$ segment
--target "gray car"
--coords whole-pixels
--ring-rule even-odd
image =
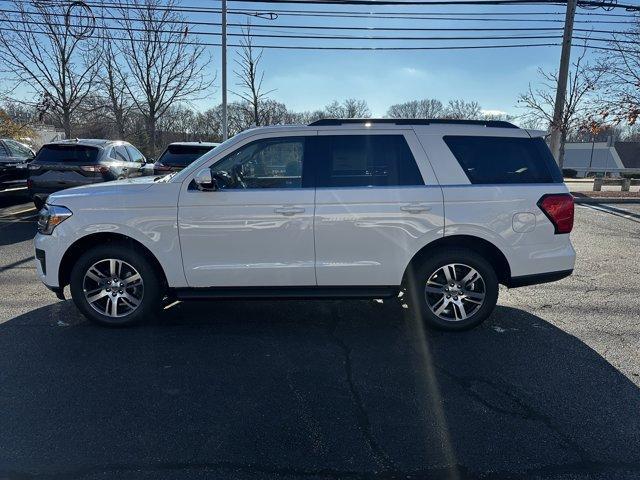
[[[28,175],[28,164],[34,158],[35,154],[28,146],[11,139],[0,139],[0,189],[4,190],[14,187],[19,187],[23,188]]]
[[[42,206],[49,194],[68,188],[114,180],[140,176],[147,173],[145,156],[128,142],[98,139],[77,139],[60,141],[46,144],[39,150],[35,158],[29,165],[29,178],[27,183],[30,195],[37,207]]]

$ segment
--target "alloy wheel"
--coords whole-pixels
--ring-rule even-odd
[[[142,302],[144,291],[144,285],[142,277],[134,267],[125,261],[119,259],[107,258],[94,263],[85,273],[83,280],[83,290],[86,301],[93,309],[102,315],[113,318],[118,318],[128,315],[137,309]]]
[[[477,313],[484,303],[486,292],[486,286],[483,278],[477,270],[467,265],[457,263],[444,265],[436,270],[428,279],[425,286],[425,296],[427,304],[432,312],[441,319],[452,322],[465,320]]]

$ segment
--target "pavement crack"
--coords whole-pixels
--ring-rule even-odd
[[[555,425],[551,417],[543,414],[528,404],[518,395],[505,386],[500,385],[482,378],[464,377],[456,375],[437,364],[434,367],[448,377],[458,385],[468,394],[485,407],[499,413],[510,415],[518,416],[526,420],[540,422],[559,437],[580,459],[583,462],[589,462],[589,456],[585,449],[561,430],[559,426]],[[482,394],[482,390],[477,387],[483,385],[489,386],[493,394],[490,398],[495,398],[495,392],[507,399],[506,405],[498,405],[489,401]]]
[[[343,361],[346,380],[355,410],[358,426],[365,440],[377,463],[383,468],[388,471],[397,471],[395,464],[386,452],[377,441],[373,434],[370,420],[361,396],[354,382],[353,367],[351,359],[351,348],[347,343],[337,336],[336,331],[339,322],[337,319],[328,326],[327,331],[328,335],[331,340],[343,353]],[[332,315],[334,319],[337,316]]]

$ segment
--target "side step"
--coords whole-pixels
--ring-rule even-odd
[[[321,286],[306,286],[302,287],[223,287],[201,288],[181,288],[173,290],[175,295],[179,300],[233,299],[241,298],[246,299],[347,299],[382,298],[396,296],[400,290],[400,286]]]

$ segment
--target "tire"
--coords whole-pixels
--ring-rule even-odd
[[[99,325],[117,327],[133,325],[154,316],[159,310],[164,292],[164,284],[156,270],[146,257],[138,253],[128,243],[111,243],[106,245],[94,247],[83,254],[75,264],[71,272],[70,283],[71,294],[76,306],[87,319]]]
[[[409,273],[409,289],[413,303],[417,308],[420,318],[428,328],[450,331],[467,330],[476,327],[489,317],[494,310],[498,297],[498,279],[492,265],[475,251],[461,248],[452,248],[428,256]],[[446,274],[453,280],[458,282],[446,282]],[[463,285],[461,280],[472,279]],[[472,268],[478,275],[471,273]]]

